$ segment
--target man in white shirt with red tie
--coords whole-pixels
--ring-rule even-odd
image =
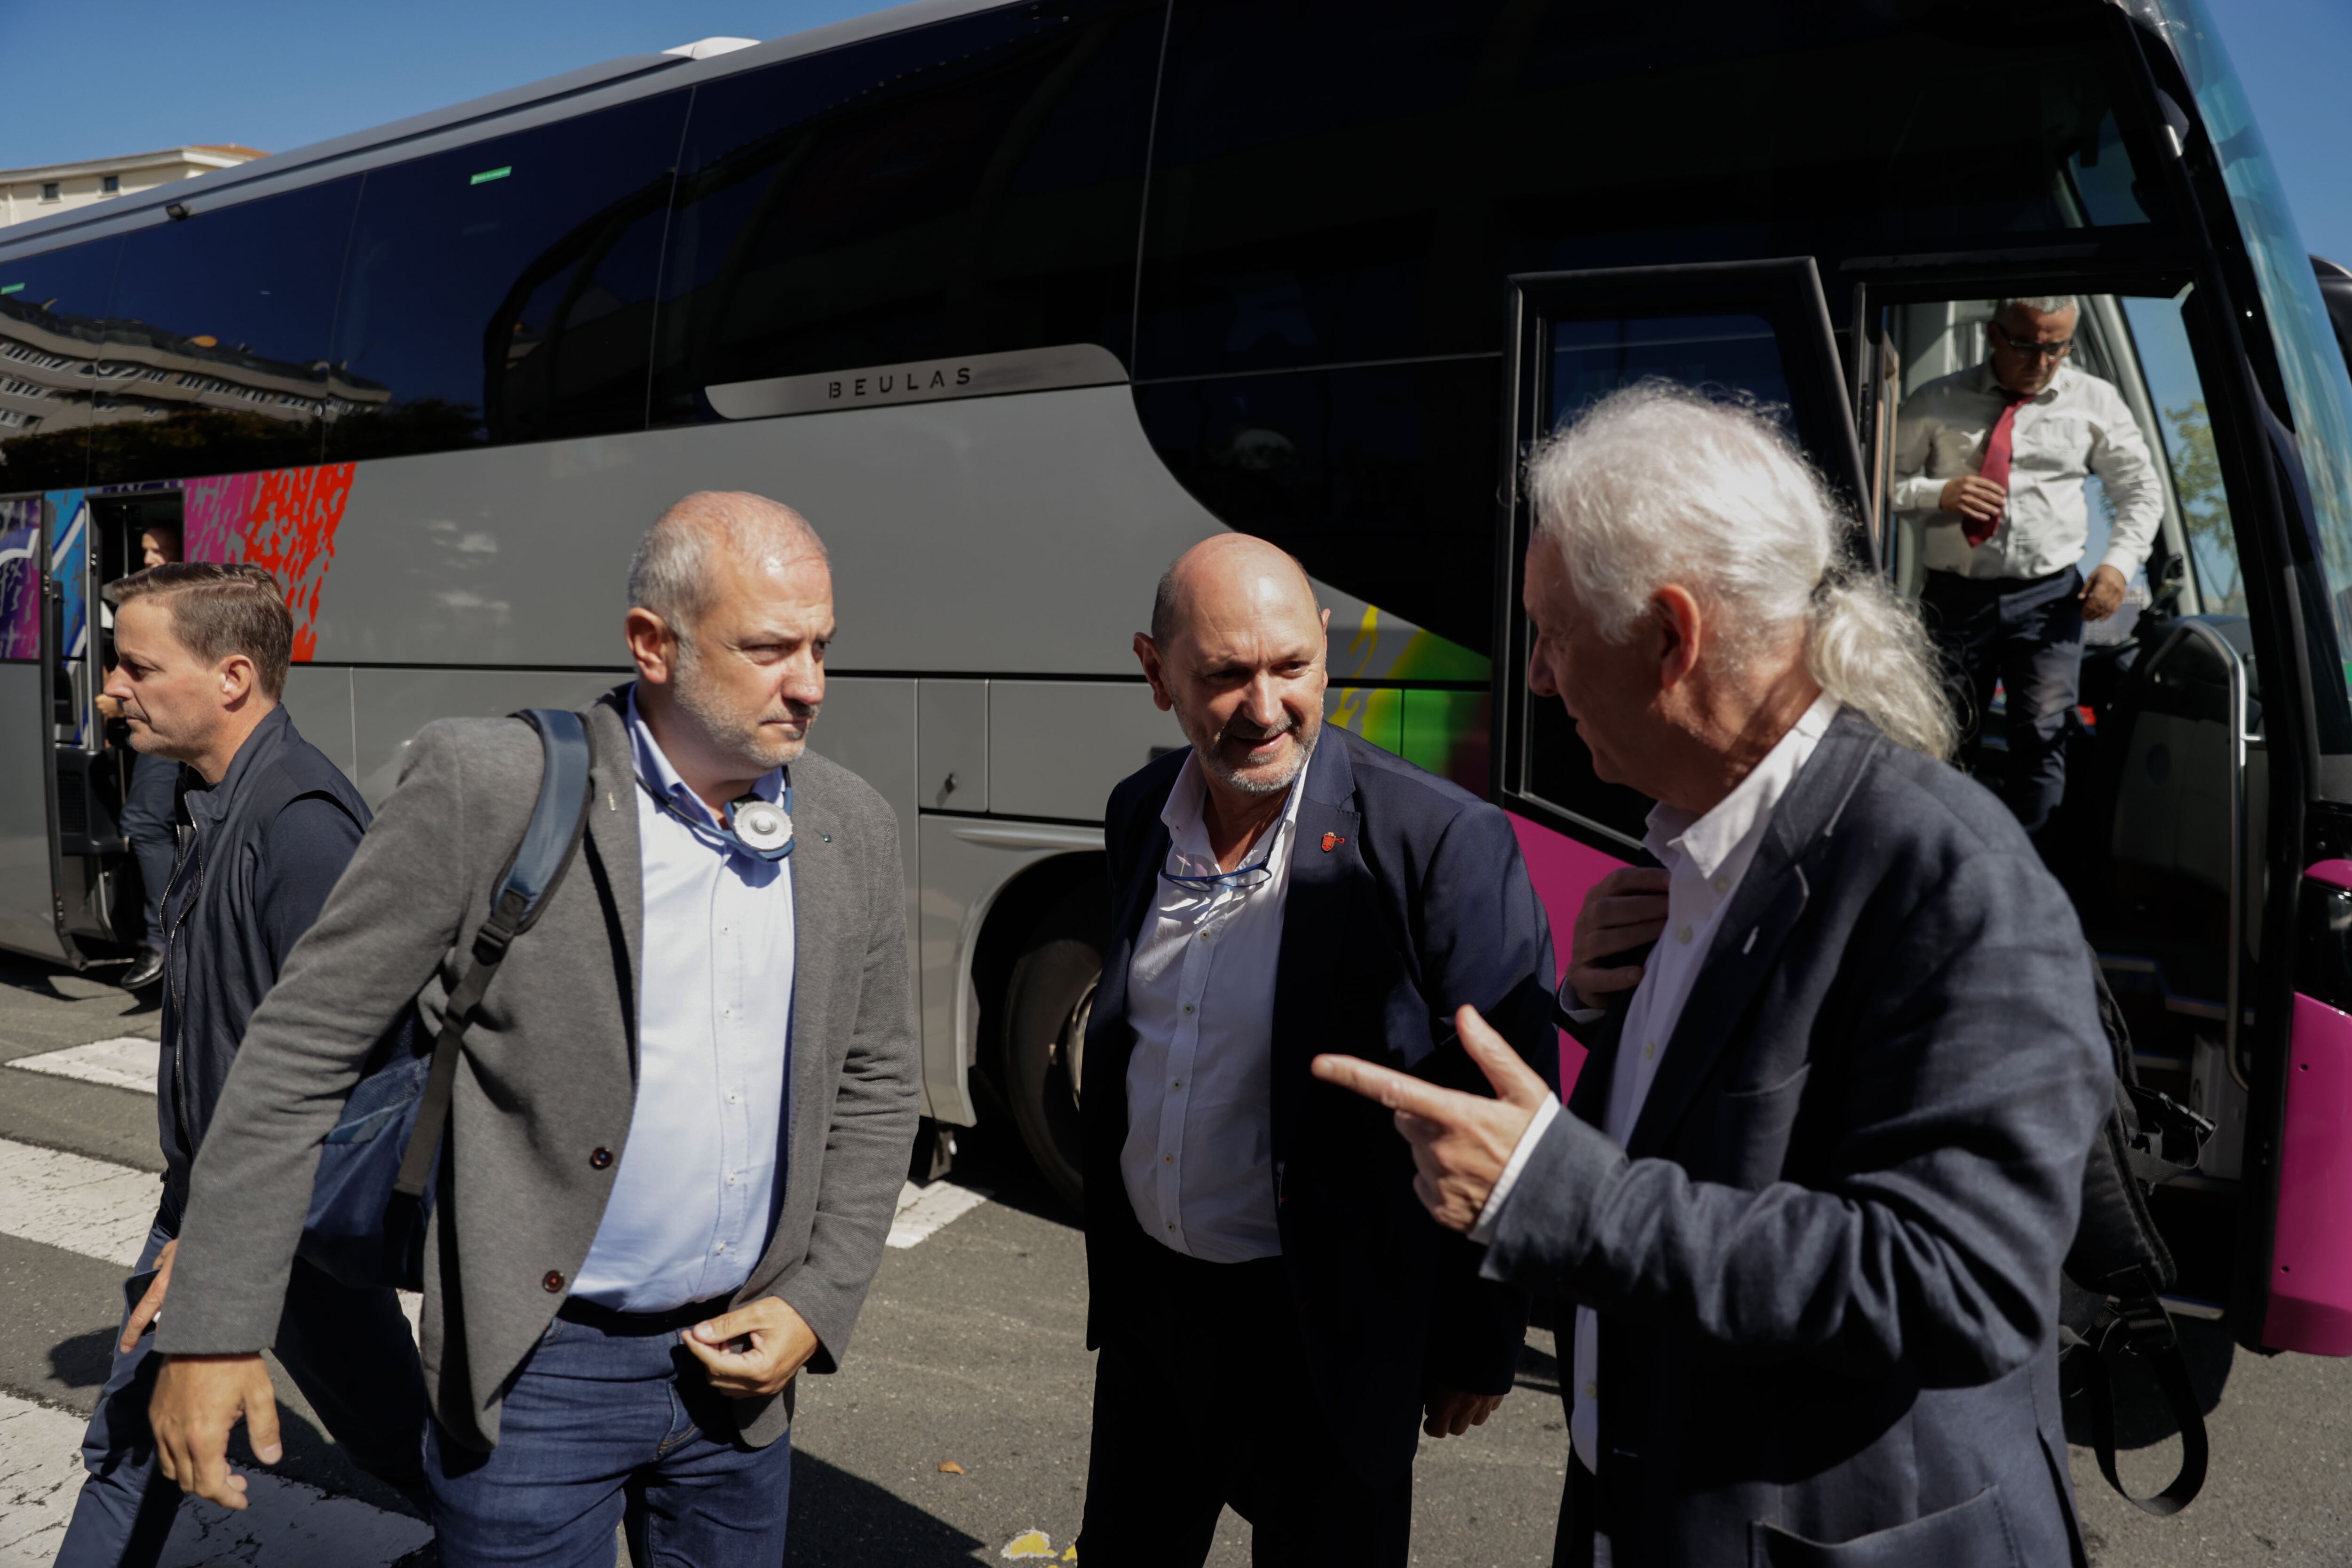
[[[2084,623],[2105,620],[2120,606],[2129,579],[2145,561],[2161,520],[2163,491],[2145,437],[2114,385],[2069,364],[2079,312],[2071,297],[2003,299],[1988,325],[1990,357],[1981,364],[1928,383],[1906,400],[1898,425],[1893,504],[1924,524],[1924,610],[1943,654],[1963,732],[1958,761],[1975,770],[1981,721],[1998,683],[2006,692],[2005,800],[2030,835],[2041,832],[2063,794],[2065,715],[2077,702]],[[2081,570],[2089,531],[2084,479],[2097,475],[2115,510],[2107,548],[2086,582]]]

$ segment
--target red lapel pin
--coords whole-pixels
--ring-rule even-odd
[[[1321,838],[1320,848],[1327,853],[1332,851],[1335,847],[1347,842],[1345,838],[1333,833],[1327,832]]]

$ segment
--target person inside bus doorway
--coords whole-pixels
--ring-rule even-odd
[[[1591,1050],[1565,1109],[1469,1007],[1456,1020],[1496,1096],[1459,1094],[1347,1056],[1318,1058],[1312,1069],[1391,1110],[1420,1167],[1419,1194],[1441,1223],[1485,1244],[1483,1274],[1575,1302],[1561,1381],[1573,1450],[1555,1563],[1701,1568],[1730,1563],[2057,1564],[2081,1561],[2057,1378],[2059,1268],[2075,1236],[2085,1159],[2115,1092],[2088,952],[2071,904],[2002,804],[1945,763],[1953,731],[1925,633],[1874,572],[1841,558],[1852,525],[1780,427],[1756,409],[1654,384],[1612,395],[1538,450],[1528,468],[1538,528],[1526,555],[1530,700],[1560,700],[1602,778],[1650,795],[1649,868],[1614,871],[1589,894],[1571,947],[1572,1027]]]
[[[175,825],[180,764],[166,755],[134,749],[119,822],[139,869],[142,900],[143,949],[120,983],[133,993],[155,984],[163,977],[164,943],[162,915],[163,893],[173,868],[178,847]],[[156,523],[141,533],[142,571],[181,561],[181,532],[173,526]],[[120,718],[120,709],[110,697],[101,695],[99,707],[110,721]]]
[[[1160,708],[1173,710],[1191,745],[1151,762],[1113,791],[1105,825],[1116,920],[1089,1026],[1083,1119],[1090,1347],[1099,1350],[1080,1560],[1097,1568],[1199,1568],[1226,1504],[1252,1523],[1255,1562],[1369,1568],[1407,1561],[1416,1435],[1454,1436],[1485,1421],[1512,1386],[1528,1306],[1518,1289],[1478,1279],[1476,1250],[1433,1225],[1412,1199],[1412,1167],[1382,1116],[1308,1078],[1312,1050],[1372,1043],[1384,1059],[1444,1082],[1479,1082],[1444,1020],[1464,1001],[1483,1005],[1545,1078],[1557,1078],[1550,932],[1506,815],[1496,807],[1323,721],[1328,620],[1299,563],[1271,544],[1241,534],[1212,537],[1169,568],[1136,651]]]
[[[1983,363],[1929,382],[1904,402],[1897,428],[1893,505],[1924,524],[1925,616],[1946,660],[1945,678],[1962,728],[1957,761],[1976,771],[1983,719],[1997,684],[2006,691],[2002,795],[2028,834],[2039,835],[2063,795],[2066,720],[2077,702],[2084,624],[2111,617],[2146,559],[2161,521],[2164,492],[2140,427],[2114,385],[2069,364],[2080,312],[2071,297],[2001,299],[1987,328],[1990,353]],[[2085,479],[2096,475],[2115,512],[2107,547],[2086,582],[2080,572],[2089,532]]]

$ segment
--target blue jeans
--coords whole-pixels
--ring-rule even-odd
[[[350,1289],[298,1260],[292,1269],[274,1350],[329,1431],[354,1464],[423,1503],[422,1431],[425,1415],[425,1391],[414,1341],[394,1291]],[[81,1447],[87,1474],[55,1568],[127,1568],[158,1562],[183,1495],[180,1488],[162,1474],[147,1417],[147,1405],[162,1363],[150,1354],[152,1334],[127,1354],[117,1352]],[[163,1247],[177,1234],[178,1206],[167,1196],[126,1288],[124,1319],[143,1295]]]
[[[709,1390],[701,1368],[671,1326],[650,1329],[574,1316],[558,1315],[512,1382],[500,1407],[498,1447],[487,1454],[466,1447],[435,1421],[427,1431],[426,1465],[443,1568],[612,1568],[615,1524],[624,1524],[637,1568],[775,1568],[783,1559],[791,1463],[789,1435],[761,1449],[738,1439],[730,1401]]]
[[[181,764],[164,756],[141,752],[134,754],[120,821],[139,868],[142,891],[145,946],[160,951],[165,946],[162,918],[162,899],[176,861],[177,843],[173,822],[176,806],[176,785]]]
[[[1978,766],[1981,721],[1997,684],[2005,689],[2005,735],[2008,751],[2001,784],[2003,799],[2029,834],[2040,834],[2063,796],[2067,714],[2077,704],[2084,639],[2079,569],[2071,568],[2039,580],[1969,579],[1948,572],[1929,571],[1921,598],[1926,620],[1946,659],[1946,680],[1963,729],[1958,762],[1972,773]]]

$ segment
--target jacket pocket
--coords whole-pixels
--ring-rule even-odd
[[[1761,1521],[1751,1524],[1750,1568],[2023,1568],[1995,1483],[1963,1503],[1892,1528],[1836,1544],[1816,1542]]]

